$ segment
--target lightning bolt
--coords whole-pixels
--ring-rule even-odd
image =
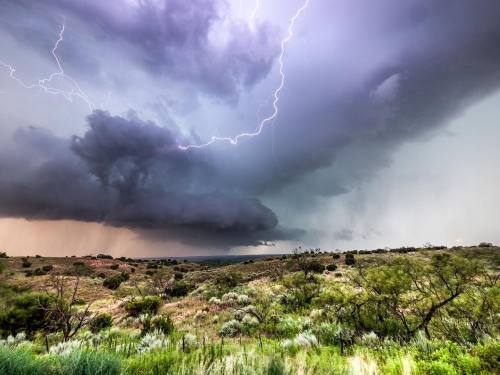
[[[255,3],[255,5],[250,15],[248,24],[251,31],[252,29],[252,32],[255,28],[255,20],[258,12],[260,8],[260,0],[256,0]]]
[[[281,78],[278,86],[275,90],[273,95],[274,99],[272,104],[273,108],[272,113],[261,121],[254,132],[249,132],[241,133],[233,137],[221,137],[213,136],[207,143],[197,144],[177,145],[178,149],[185,151],[191,149],[198,149],[206,147],[218,142],[228,142],[233,145],[237,145],[240,139],[254,137],[260,135],[266,125],[270,123],[278,116],[279,110],[279,105],[280,94],[284,87],[286,77],[284,71],[284,57],[287,45],[294,35],[294,27],[297,20],[306,8],[309,6],[310,0],[305,0],[303,4],[296,12],[290,20],[286,36],[281,42],[281,51],[278,59],[279,73]],[[259,0],[256,0],[256,5],[254,12],[256,13],[260,5]]]
[[[47,77],[40,79],[35,83],[28,84],[16,76],[16,69],[12,66],[0,60],[0,66],[2,66],[9,70],[9,76],[21,86],[26,89],[39,89],[48,94],[57,95],[61,95],[72,103],[74,97],[78,98],[84,101],[92,112],[94,109],[94,105],[87,95],[81,88],[77,81],[65,73],[61,62],[56,52],[60,45],[64,41],[65,23],[64,20],[60,29],[58,38],[53,47],[51,53],[57,66],[58,70]],[[70,90],[66,90],[52,86],[52,83],[56,80],[65,82],[70,84]]]

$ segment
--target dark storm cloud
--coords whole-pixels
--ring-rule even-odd
[[[285,238],[287,231],[277,228],[277,216],[257,199],[234,192],[230,193],[219,190],[217,178],[206,159],[199,159],[177,149],[174,135],[169,130],[161,128],[150,122],[143,122],[132,113],[126,118],[111,115],[101,111],[97,111],[88,117],[89,129],[82,137],[75,137],[70,141],[56,137],[46,131],[36,128],[20,130],[15,134],[15,146],[12,150],[5,149],[0,162],[0,212],[2,216],[35,219],[68,219],[101,222],[109,225],[139,229],[161,230],[163,237],[169,236],[169,231],[175,232],[175,238],[181,241],[193,243],[198,241],[194,233],[203,234],[205,246],[229,246],[258,244],[264,241]]]
[[[56,138],[35,129],[17,135],[17,149],[3,154],[0,164],[0,209],[5,216],[87,220],[134,228],[154,239],[172,238],[201,245],[206,241],[217,246],[251,245],[274,240],[295,238],[301,233],[282,229],[274,212],[281,212],[280,222],[300,219],[312,209],[322,214],[314,200],[348,192],[389,164],[393,153],[402,143],[420,139],[442,126],[473,103],[500,88],[500,2],[491,0],[437,2],[382,0],[375,2],[351,0],[341,2],[313,1],[301,21],[307,31],[306,38],[294,40],[296,50],[287,55],[286,86],[282,93],[272,146],[267,128],[261,136],[234,146],[225,144],[181,153],[174,146],[180,138],[176,132],[139,119],[134,115],[124,118],[97,112],[89,116],[89,132],[70,141]],[[213,1],[168,1],[165,10],[154,12],[152,2],[140,2],[140,7],[117,12],[118,2],[79,2],[54,0],[36,3],[51,12],[59,10],[80,21],[94,35],[111,40],[153,72],[162,72],[177,80],[190,82],[201,90],[224,96],[233,96],[241,85],[252,84],[265,75],[271,63],[272,40],[264,29],[251,36],[238,27],[223,49],[211,44],[206,36],[220,15]],[[29,2],[3,1],[12,9]],[[345,230],[336,234],[344,240],[354,236]],[[234,131],[228,123],[225,130]]]
[[[234,101],[241,89],[253,85],[267,75],[278,52],[278,40],[268,25],[260,25],[252,32],[246,24],[230,23],[226,42],[219,43],[209,36],[223,17],[227,6],[223,1],[207,0],[119,1],[109,1],[91,0],[83,2],[76,0],[47,0],[35,3],[27,0],[5,1],[0,4],[3,10],[4,30],[29,43],[41,39],[45,51],[54,39],[54,26],[59,24],[63,15],[67,20],[69,32],[73,20],[73,28],[77,25],[87,34],[100,41],[113,44],[123,57],[139,63],[157,77],[165,76],[176,81],[192,83],[199,90]],[[89,74],[96,75],[97,61],[89,61],[89,54],[73,46],[78,40],[66,44],[61,57],[73,67],[89,68]],[[11,22],[13,15],[20,16],[24,19],[37,19],[37,22]],[[44,24],[40,19],[48,21]]]

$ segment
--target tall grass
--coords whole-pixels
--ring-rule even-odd
[[[461,374],[465,375],[498,373],[499,344],[494,341],[482,343],[470,348],[465,348],[450,342],[435,340],[431,343],[424,340],[417,340],[412,344],[401,346],[385,341],[378,347],[355,346],[341,354],[339,346],[304,346],[298,350],[291,351],[283,346],[279,340],[264,339],[262,347],[258,342],[240,344],[236,339],[227,341],[222,346],[220,342],[200,344],[183,351],[178,338],[169,335],[167,345],[154,345],[147,351],[137,351],[141,338],[136,338],[135,342],[126,336],[113,333],[114,340],[110,346],[109,336],[97,343],[94,336],[89,335],[86,344],[82,334],[78,345],[72,345],[43,354],[44,348],[28,342],[10,345],[0,345],[0,375],[7,375],[166,375],[216,374],[235,375],[365,375],[386,374],[390,375]],[[128,346],[132,349],[119,349]]]

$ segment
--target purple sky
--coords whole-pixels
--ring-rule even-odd
[[[305,2],[301,0],[252,1],[180,0],[120,1],[8,0],[0,2],[0,107],[0,249],[13,253],[63,254],[102,251],[131,255],[162,255],[235,252],[284,252],[299,244],[326,249],[417,245],[429,242],[449,244],[500,240],[494,225],[500,223],[500,174],[496,161],[500,160],[500,132],[496,123],[500,109],[500,2],[489,0],[443,2],[414,0],[342,1],[311,0],[296,21],[283,57],[284,87],[279,93],[277,117],[256,137],[243,139],[236,145],[220,141],[202,149],[180,150],[177,145],[206,143],[215,137],[231,137],[256,130],[260,121],[273,114],[273,93],[281,84],[280,65],[281,41],[287,36],[290,19]],[[65,30],[55,52],[51,54],[64,23]]]

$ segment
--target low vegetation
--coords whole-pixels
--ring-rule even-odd
[[[354,251],[341,254],[298,249],[291,254],[255,259],[224,265],[197,263],[169,259],[147,260],[124,258],[114,259],[107,255],[79,258],[14,258],[1,253],[0,268],[0,374],[363,374],[496,374],[500,372],[500,324],[500,249],[486,242],[474,247],[449,249],[441,246]]]

